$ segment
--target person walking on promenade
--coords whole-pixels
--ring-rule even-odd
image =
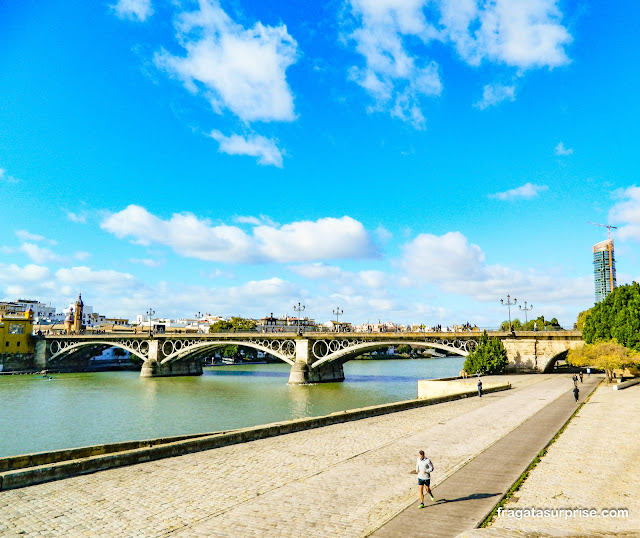
[[[581,370],[579,374],[580,382],[583,383],[583,373]]]
[[[576,403],[578,403],[579,399],[579,390],[577,386],[578,385],[574,386],[573,392],[575,399]]]
[[[574,372],[574,376],[573,374],[572,379],[574,383],[574,387],[577,387],[577,383],[578,379],[577,375]]]
[[[424,451],[420,449],[419,456],[416,463],[416,470],[412,473],[417,474],[419,491],[420,503],[419,508],[424,508],[424,494],[423,487],[426,491],[430,496],[432,501],[436,501],[430,489],[430,474],[435,469],[430,459],[426,457]]]
[[[481,397],[482,397],[483,394],[482,389],[482,382],[479,378],[478,381],[478,385],[477,383],[478,392],[478,396]]]
[[[590,376],[591,371],[590,368],[587,368],[587,377],[591,377]]]

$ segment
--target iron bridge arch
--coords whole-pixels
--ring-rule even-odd
[[[51,340],[48,344],[48,349],[51,354],[48,360],[49,363],[61,360],[67,356],[70,356],[73,352],[82,348],[97,346],[116,347],[129,352],[144,361],[148,359],[149,346],[148,341],[136,339],[124,339],[122,340],[91,340],[75,341],[63,340]]]
[[[382,342],[345,340],[332,340],[328,341],[318,340],[313,344],[312,349],[313,355],[317,360],[311,366],[312,369],[320,368],[321,366],[337,362],[344,363],[365,352],[397,345],[409,345],[413,347],[420,347],[437,349],[461,356],[467,356],[477,345],[477,341],[472,339],[454,340],[438,341],[424,341],[390,340]],[[315,346],[321,342],[325,342],[327,352],[322,353],[321,346]]]
[[[293,365],[295,361],[295,342],[292,340],[260,340],[256,341],[248,340],[232,340],[204,341],[193,340],[193,341],[181,339],[171,340],[167,339],[161,344],[161,349],[165,357],[159,362],[163,365],[187,358],[192,355],[200,356],[206,351],[229,345],[234,345],[252,348],[266,353],[273,356],[290,365]]]

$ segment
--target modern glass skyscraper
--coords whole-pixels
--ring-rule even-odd
[[[613,238],[600,242],[593,246],[593,252],[594,275],[595,293],[595,302],[598,303],[604,300],[613,289],[617,286],[616,275],[614,249]]]

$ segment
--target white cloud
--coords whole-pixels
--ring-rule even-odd
[[[264,225],[254,227],[251,235],[236,226],[221,225],[213,226],[208,219],[200,219],[191,213],[173,214],[169,220],[163,220],[153,215],[140,206],[130,205],[125,209],[104,219],[100,226],[120,238],[131,236],[138,244],[147,245],[153,243],[169,246],[180,255],[204,260],[231,263],[312,261],[322,259],[353,258],[364,258],[377,256],[377,252],[371,238],[361,223],[347,216],[340,218],[323,218],[316,221],[303,221],[277,227]]]
[[[195,93],[202,91],[216,111],[227,108],[244,121],[290,121],[295,119],[293,96],[286,80],[286,71],[297,59],[297,43],[289,34],[284,24],[273,27],[257,22],[253,27],[246,29],[232,20],[215,0],[200,0],[198,11],[180,13],[176,20],[177,39],[186,52],[186,56],[176,56],[164,50],[155,54],[154,61],[158,67],[182,80],[189,91]]]
[[[21,267],[15,264],[4,264],[0,263],[0,282],[8,283],[12,284],[26,282],[34,282],[43,281],[49,278],[51,274],[47,267],[31,264]]]
[[[425,125],[425,120],[421,110],[421,96],[436,96],[441,93],[442,87],[436,62],[427,60],[423,61],[408,52],[406,41],[417,38],[426,42],[436,36],[435,28],[426,22],[423,10],[424,0],[351,0],[350,4],[354,17],[362,24],[349,35],[356,43],[356,50],[365,58],[365,66],[361,68],[355,66],[350,69],[350,77],[367,91],[375,100],[376,104],[371,110],[388,110],[392,116],[412,124],[415,128],[422,129]]]
[[[554,153],[559,156],[565,156],[572,155],[574,151],[572,148],[565,148],[563,142],[559,142],[555,148]]]
[[[224,136],[220,131],[214,130],[208,135],[219,143],[219,152],[233,155],[245,155],[258,157],[258,163],[262,165],[271,165],[282,168],[283,162],[283,156],[281,151],[277,146],[275,141],[256,134],[245,137],[234,133],[230,137]]]
[[[136,279],[130,273],[123,273],[112,270],[94,270],[85,266],[80,266],[76,267],[59,269],[55,274],[56,279],[61,283],[76,287],[80,286],[89,285],[95,286],[102,289],[116,290],[120,291],[137,285]]]
[[[539,196],[540,192],[548,190],[548,186],[544,185],[537,185],[527,182],[527,183],[519,187],[502,192],[500,192],[489,195],[489,197],[505,201],[507,200],[522,199],[530,199]]]
[[[497,83],[485,85],[483,91],[483,96],[481,100],[477,102],[474,106],[482,110],[486,109],[487,107],[494,106],[506,100],[511,101],[515,101],[515,86],[511,85],[510,86]]]
[[[425,56],[424,48],[433,40],[453,45],[462,59],[470,65],[479,65],[483,60],[524,69],[561,66],[570,62],[564,49],[573,39],[562,23],[562,15],[557,6],[557,0],[407,0],[348,0],[358,26],[349,36],[356,44],[356,51],[365,58],[365,67],[351,67],[350,76],[375,98],[376,104],[372,110],[388,109],[392,115],[413,124],[417,128],[424,128],[424,121],[420,100],[422,96],[439,96],[442,89],[437,63]],[[476,105],[482,108],[515,97],[515,87],[495,85],[485,86],[485,97]]]
[[[18,238],[23,241],[45,242],[51,245],[57,245],[57,240],[49,239],[41,235],[31,233],[25,230],[17,230],[15,233]]]
[[[564,47],[572,42],[572,38],[562,23],[562,14],[557,6],[557,0],[494,0],[490,2],[481,2],[474,0],[439,0],[440,22],[448,38],[453,43],[461,57],[472,65],[478,65],[484,59],[524,69],[538,67],[554,67],[567,64],[569,60]]]
[[[34,234],[31,233],[25,230],[17,230],[15,233],[18,238],[24,241],[44,241],[45,237],[40,235]]]
[[[375,257],[377,253],[370,236],[361,223],[347,216],[340,218],[322,218],[315,221],[299,221],[276,228],[264,225],[254,228],[253,232],[263,256],[274,261],[285,262],[345,258],[366,258]]]
[[[23,243],[17,250],[26,254],[30,259],[36,263],[60,262],[62,258],[49,249],[40,246],[34,243]]]
[[[246,224],[258,226],[264,224],[270,226],[276,227],[279,225],[268,216],[260,213],[259,217],[253,216],[236,216],[233,218],[234,222],[241,224]]]
[[[20,181],[18,179],[6,173],[6,170],[0,168],[0,185],[1,183],[10,184],[16,184]]]
[[[132,258],[128,260],[132,263],[147,266],[145,267],[154,268],[159,267],[164,264],[164,260],[150,259],[151,258],[141,259]]]
[[[609,213],[609,223],[618,224],[617,236],[623,240],[629,239],[636,241],[640,241],[640,188],[634,185],[625,189],[616,191],[613,196],[618,200],[611,209]]]
[[[421,234],[404,246],[401,264],[407,276],[406,284],[432,284],[446,293],[466,296],[479,301],[498,301],[508,293],[513,297],[527,298],[549,304],[587,304],[592,298],[593,287],[592,276],[568,278],[553,270],[543,272],[516,269],[499,265],[490,265],[486,263],[484,253],[478,245],[470,244],[465,236],[458,232],[450,232],[441,236]]]
[[[119,17],[143,22],[154,13],[151,3],[151,0],[119,0],[116,4],[111,6]]]
[[[81,223],[83,224],[87,222],[86,214],[82,213],[76,213],[71,211],[67,211],[66,215],[69,220],[76,223]]]

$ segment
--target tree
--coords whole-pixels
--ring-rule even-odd
[[[593,308],[586,310],[579,313],[577,317],[576,325],[576,329],[580,331],[582,331],[584,327],[585,322],[588,316],[590,315]]]
[[[256,328],[256,323],[254,320],[237,317],[232,317],[230,321],[222,320],[216,322],[210,326],[209,331],[210,333],[223,332],[236,332],[251,331]]]
[[[512,326],[514,330],[533,331],[535,325],[535,330],[541,331],[562,330],[562,328],[555,317],[550,320],[545,320],[544,316],[542,315],[537,318],[523,323],[517,318],[512,321]],[[509,331],[509,322],[504,320],[499,328],[503,331]]]
[[[614,340],[608,340],[586,345],[579,349],[573,349],[569,351],[567,361],[574,366],[583,367],[592,367],[606,371],[605,372],[608,383],[611,379],[613,370],[629,368],[633,366],[640,367],[640,353],[634,350],[624,347]]]
[[[466,359],[463,367],[466,372],[470,374],[478,373],[485,374],[489,374],[502,373],[507,366],[508,362],[506,351],[500,339],[496,338],[489,338],[485,329],[482,336],[480,343],[477,348],[468,355]]]
[[[633,350],[640,351],[640,285],[634,281],[632,284],[621,286],[613,290],[604,300],[593,307],[585,320],[582,334],[584,341],[588,344],[615,339],[618,343]]]
[[[402,355],[403,354],[409,354],[411,351],[411,346],[406,344],[402,344],[397,347],[397,353]]]

